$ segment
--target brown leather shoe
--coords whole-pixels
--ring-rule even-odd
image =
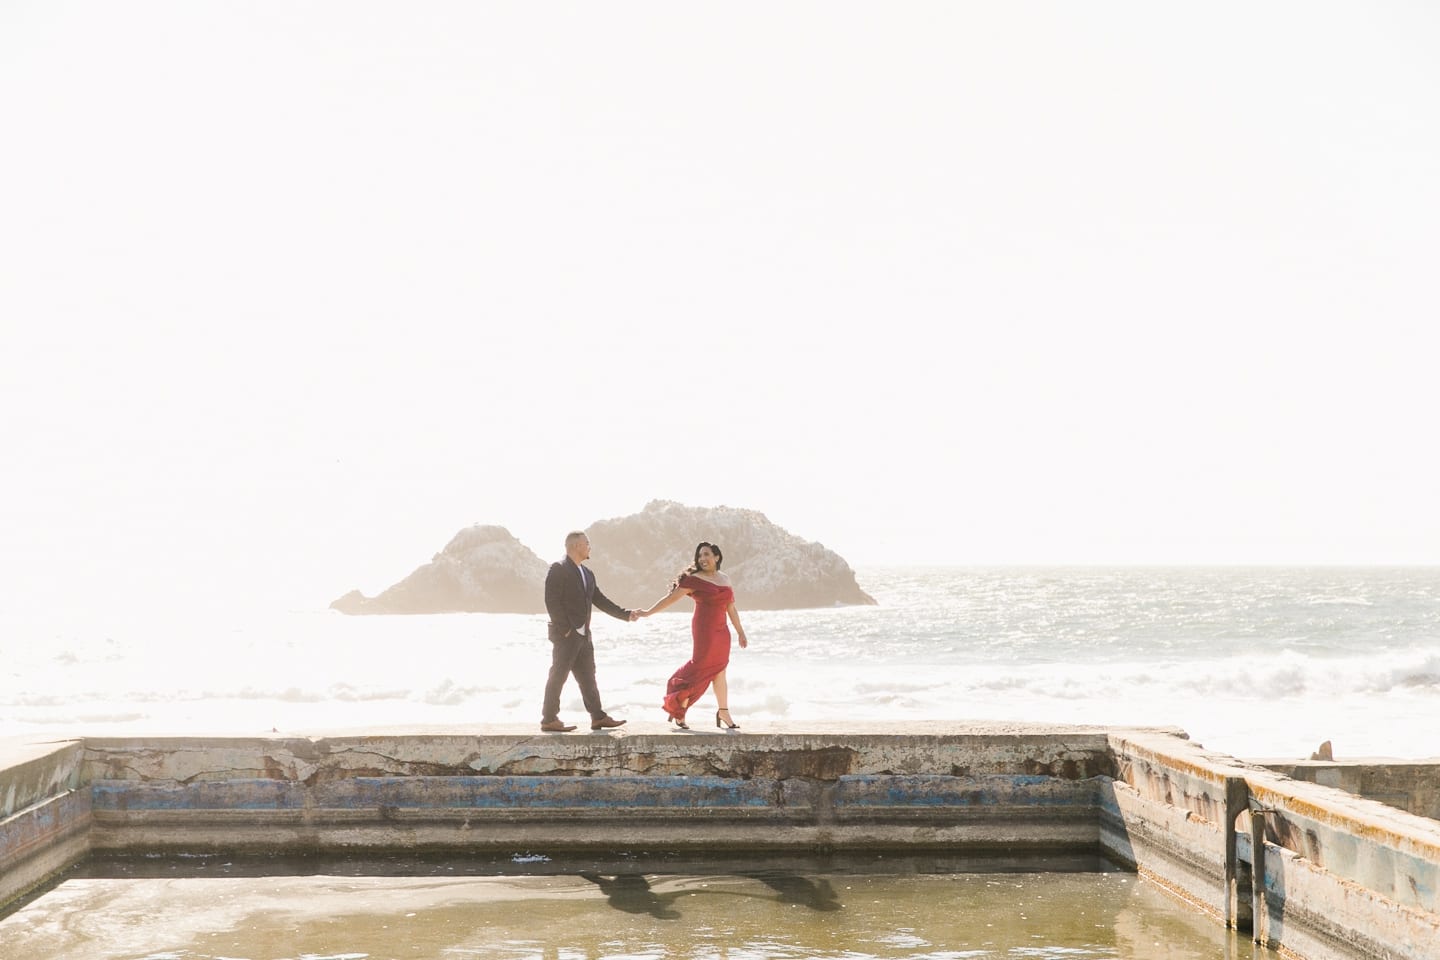
[[[540,725],[540,729],[545,732],[569,732],[576,729],[576,725],[568,725],[558,719],[553,720],[543,721]]]
[[[591,725],[591,730],[596,730],[619,727],[625,724],[626,720],[617,720],[607,715],[598,720],[593,721]]]

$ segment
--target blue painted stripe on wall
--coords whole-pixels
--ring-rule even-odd
[[[96,781],[91,785],[95,809],[106,812],[150,810],[293,810],[304,808],[307,789],[318,809],[363,809],[382,806],[421,809],[454,808],[524,809],[545,808],[750,808],[772,806],[780,793],[775,781],[687,777],[401,777],[355,778],[308,787],[298,782],[257,779],[200,782],[189,784],[147,784],[130,781]]]
[[[772,805],[779,791],[774,781],[670,776],[652,777],[585,777],[509,776],[501,777],[438,777],[356,778],[323,785],[316,790],[317,805],[329,808],[363,808],[377,806],[440,808],[544,809],[549,808],[671,808],[764,807]]]
[[[849,775],[838,778],[833,803],[837,807],[933,807],[1014,806],[1094,806],[1098,799],[1097,786],[1088,782],[1057,781],[1051,777],[1026,775],[974,778],[931,775]]]
[[[218,809],[227,810],[291,810],[303,808],[305,787],[302,783],[264,779],[244,779],[223,781],[205,781],[188,784],[149,784],[123,780],[94,781],[91,786],[93,808],[98,811]]]
[[[90,808],[89,796],[83,792],[72,792],[6,819],[0,826],[0,873],[14,859],[25,855],[36,848],[40,848],[73,831],[88,827]]]
[[[263,779],[194,782],[190,784],[149,784],[130,781],[97,781],[92,784],[93,808],[107,812],[134,810],[302,810],[308,794],[315,809],[365,809],[382,806],[403,809],[473,808],[478,809],[636,809],[761,808],[780,805],[781,786],[776,780],[678,776],[590,777],[521,776],[413,777],[358,777],[308,787],[300,782]],[[1065,782],[1042,776],[984,777],[853,775],[838,778],[833,797],[835,806],[860,809],[876,807],[1092,806],[1100,799],[1094,784]]]

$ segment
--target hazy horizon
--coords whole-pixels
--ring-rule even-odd
[[[1440,565],[1440,456],[1434,438],[1440,143],[1440,8],[1410,3],[1218,5],[1005,3],[592,5],[152,2],[77,3],[0,5],[0,323],[0,451],[0,587],[13,603],[326,602],[355,587],[371,594],[406,575],[470,523],[498,523],[543,557],[558,556],[565,531],[665,500],[753,509],[863,565]]]

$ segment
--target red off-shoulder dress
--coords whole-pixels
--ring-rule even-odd
[[[734,598],[733,589],[687,574],[680,579],[679,586],[691,589],[695,607],[692,619],[692,658],[674,673],[668,682],[663,706],[669,716],[683,721],[687,708],[703,695],[716,675],[727,667],[731,648],[731,636],[727,621],[727,611]]]

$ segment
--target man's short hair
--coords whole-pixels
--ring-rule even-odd
[[[565,548],[568,551],[578,543],[581,539],[585,539],[588,535],[583,531],[572,531],[566,535],[565,542]]]

